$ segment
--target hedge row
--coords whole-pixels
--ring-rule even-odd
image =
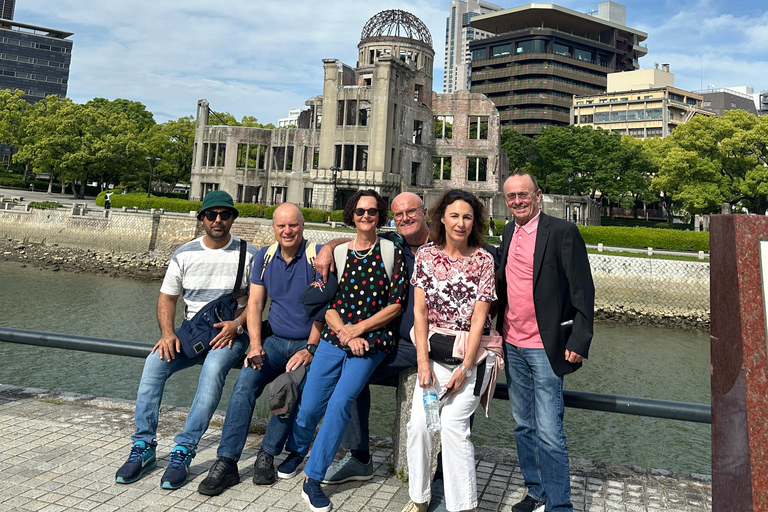
[[[131,208],[136,207],[143,209],[163,209],[167,211],[181,212],[198,211],[202,205],[202,201],[193,201],[182,199],[152,196],[147,198],[145,193],[134,193],[124,194],[114,193],[111,197],[111,207],[116,208],[127,207]],[[278,205],[268,206],[256,203],[235,203],[241,217],[251,217],[271,219]],[[306,222],[326,222],[329,215],[328,211],[310,208],[300,208]],[[342,222],[342,211],[338,210],[330,213],[331,221]],[[107,190],[98,194],[95,201],[98,206],[104,206],[104,196]]]
[[[666,229],[635,227],[594,226],[578,226],[582,236],[587,244],[595,244],[602,243],[608,246],[635,248],[641,248],[652,247],[656,249],[683,251],[709,251],[709,232],[682,231],[671,229]]]

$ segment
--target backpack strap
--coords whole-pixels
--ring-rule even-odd
[[[246,256],[247,250],[247,244],[245,240],[241,239],[240,241],[239,254],[239,261],[237,274],[235,282],[235,286],[232,295],[236,297],[240,295],[241,282],[243,276]]]
[[[314,262],[317,255],[317,244],[307,242],[305,248],[305,254],[308,264],[314,269],[315,267]]]
[[[267,250],[265,254],[263,264],[260,275],[260,280],[264,281],[262,280],[267,266],[277,252],[280,243],[274,242],[276,243],[271,244]]]
[[[393,277],[394,259],[394,250],[395,244],[391,241],[386,239],[380,238],[379,241],[382,255],[382,259],[384,264],[387,275],[391,282]]]
[[[349,242],[347,242],[337,246],[334,250],[334,262],[336,269],[337,275],[340,280],[342,273],[346,266],[346,262],[349,246]]]

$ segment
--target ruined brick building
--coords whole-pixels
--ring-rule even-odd
[[[403,10],[382,11],[369,20],[363,29],[355,68],[334,59],[323,59],[324,81],[322,95],[309,99],[294,128],[266,129],[215,125],[206,99],[198,102],[190,198],[199,200],[210,190],[226,190],[239,202],[274,204],[290,201],[303,206],[329,210],[342,208],[348,198],[359,188],[373,188],[388,200],[403,191],[416,192],[428,204],[446,189],[457,188],[474,192],[498,216],[508,215],[500,189],[508,174],[508,160],[500,148],[499,115],[493,103],[482,94],[461,91],[451,94],[436,94],[432,89],[434,55],[431,34],[419,19]]]

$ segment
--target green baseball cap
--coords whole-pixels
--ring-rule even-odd
[[[215,207],[227,207],[233,211],[236,218],[239,214],[238,210],[235,208],[233,198],[227,192],[220,190],[216,190],[210,192],[205,196],[200,210],[197,216],[198,220],[201,220],[203,214],[207,209]]]

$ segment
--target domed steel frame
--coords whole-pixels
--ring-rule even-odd
[[[431,48],[432,46],[432,40],[430,32],[423,22],[411,13],[401,10],[388,10],[380,12],[371,18],[370,18],[363,28],[361,35],[361,42],[368,38],[393,36],[413,39],[423,43]]]

